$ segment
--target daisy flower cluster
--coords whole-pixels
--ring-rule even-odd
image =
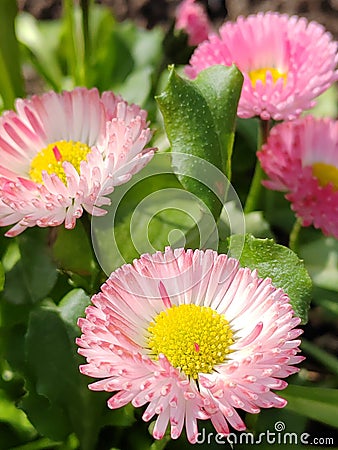
[[[238,261],[210,250],[203,251],[166,248],[164,253],[146,254],[131,264],[125,265],[113,272],[86,310],[86,318],[78,319],[83,335],[77,340],[80,354],[86,357],[87,364],[80,366],[81,373],[100,379],[89,386],[93,390],[114,392],[107,405],[114,410],[131,402],[134,407],[146,406],[142,417],[146,422],[157,416],[153,433],[155,439],[162,439],[169,424],[171,438],[177,439],[185,426],[188,441],[195,444],[198,434],[197,420],[210,419],[218,433],[229,434],[229,425],[243,431],[246,427],[237,409],[256,414],[263,408],[284,407],[286,402],[273,391],[287,387],[284,378],[298,371],[295,365],[304,359],[298,356],[301,330],[295,327],[301,322],[294,314],[288,298],[284,291],[273,286],[270,279],[259,278],[256,271],[239,267]]]
[[[337,44],[323,26],[313,21],[309,22],[305,18],[272,12],[240,17],[234,22],[226,22],[220,29],[218,34],[210,33],[208,39],[199,45],[192,56],[186,72],[189,77],[195,78],[201,70],[213,65],[220,64],[228,66],[235,63],[244,75],[244,83],[238,107],[238,116],[242,118],[258,117],[263,120],[287,121],[273,128],[270,136],[258,155],[261,165],[270,179],[262,183],[269,189],[286,191],[286,196],[303,226],[311,225],[322,230],[324,234],[338,238],[338,195],[337,122],[330,120],[319,120],[312,117],[299,120],[300,113],[315,106],[315,98],[331,86],[338,78],[337,63],[338,59]]]
[[[80,372],[96,380],[89,385],[90,390],[109,392],[108,408],[117,409],[131,403],[134,407],[143,408],[143,421],[154,420],[153,437],[161,440],[169,429],[171,439],[177,439],[184,431],[190,443],[197,443],[199,421],[210,420],[218,434],[228,435],[231,427],[239,431],[245,430],[244,413],[256,414],[266,408],[283,408],[287,402],[275,392],[287,388],[285,378],[298,372],[296,365],[304,359],[299,353],[301,329],[287,293],[273,284],[270,278],[261,278],[256,270],[241,267],[238,260],[212,250],[168,249],[145,255],[114,271],[93,297],[78,325],[82,334],[76,341],[79,354],[85,358]],[[258,117],[262,121],[285,121],[274,126],[257,156],[269,179],[263,181],[266,188],[284,191],[303,226],[314,225],[327,235],[338,236],[338,121],[310,117],[300,118],[301,112],[314,106],[316,98],[338,79],[337,64],[337,44],[320,24],[274,12],[262,13],[224,23],[217,34],[212,31],[205,10],[193,0],[184,0],[177,11],[176,28],[187,31],[190,45],[197,46],[185,71],[192,80],[203,70],[213,65],[237,65],[245,78],[238,108],[238,116],[242,118]],[[49,92],[16,101],[16,111],[7,111],[0,117],[0,226],[11,226],[5,236],[15,237],[29,227],[49,227],[62,225],[71,230],[85,211],[94,216],[104,215],[114,187],[127,182],[151,160],[156,149],[147,147],[152,135],[145,111],[112,92],[99,93],[97,89],[77,88],[63,93]]]
[[[103,215],[105,211],[102,206],[109,205],[110,201],[107,195],[113,191],[114,187],[129,180],[131,176],[147,164],[154,154],[154,149],[144,148],[152,135],[146,119],[147,113],[136,105],[129,105],[121,97],[109,92],[104,92],[101,97],[97,89],[76,88],[72,91],[59,94],[52,92],[16,101],[16,112],[12,111],[5,112],[0,119],[0,150],[1,154],[0,173],[0,226],[15,225],[5,234],[11,237],[19,234],[28,227],[37,226],[44,227],[61,225],[64,221],[66,228],[73,228],[78,218],[82,216],[84,210],[93,215]]]

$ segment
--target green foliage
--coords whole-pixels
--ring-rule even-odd
[[[300,255],[304,260],[307,268],[315,284],[320,287],[338,292],[338,241],[333,238],[327,238],[322,236],[317,239],[314,239],[309,242],[302,245],[300,249]]]
[[[331,342],[338,315],[338,241],[313,229],[302,230],[297,238],[296,254],[284,245],[288,242],[295,217],[283,193],[262,190],[254,211],[244,216],[240,204],[226,195],[230,190],[226,176],[245,205],[255,166],[259,124],[258,118],[236,120],[236,111],[244,77],[236,67],[215,66],[203,71],[193,82],[182,76],[183,68],[179,66],[167,68],[168,64],[186,64],[193,48],[187,46],[187,37],[173,27],[144,29],[129,20],[119,23],[108,9],[89,0],[64,0],[60,19],[44,21],[24,12],[17,13],[17,3],[13,0],[0,0],[0,92],[2,109],[12,109],[16,97],[24,96],[23,68],[37,76],[38,91],[70,89],[76,86],[97,87],[99,91],[111,90],[147,109],[154,135],[152,143],[160,148],[151,162],[128,182],[115,188],[105,217],[88,219],[84,214],[73,230],[66,230],[63,225],[47,229],[30,228],[15,239],[7,239],[0,232],[0,450],[114,450],[184,449],[192,447],[183,435],[178,441],[171,441],[167,433],[162,441],[154,442],[147,430],[155,425],[142,422],[142,409],[135,409],[130,405],[111,412],[105,403],[112,393],[92,392],[87,387],[93,380],[81,374],[78,367],[86,361],[77,352],[76,338],[80,335],[77,318],[84,316],[92,294],[97,292],[111,271],[147,252],[152,253],[166,247],[214,248],[238,258],[242,266],[257,270],[260,277],[271,277],[273,284],[287,291],[296,314],[306,323],[310,298],[313,305],[301,347],[307,358],[300,373],[289,380],[290,384],[280,395],[288,400],[287,408],[263,410],[259,415],[246,415],[248,429],[256,433],[273,430],[276,422],[281,420],[300,435],[314,424],[336,428],[337,407],[338,361],[326,344]],[[312,115],[337,117],[337,88],[333,87],[321,96]],[[202,425],[214,432],[208,420]],[[207,449],[220,447],[212,442]],[[243,222],[248,234],[243,235]]]
[[[171,68],[167,87],[163,93],[156,98],[163,115],[167,134],[171,144],[172,152],[187,156],[173,159],[180,181],[185,188],[199,197],[217,219],[221,211],[222,204],[212,191],[200,181],[199,170],[191,161],[190,155],[206,160],[230,178],[230,162],[234,137],[235,117],[243,79],[241,74],[235,66],[228,68],[221,66],[215,66],[205,70],[193,81],[182,78]],[[214,191],[218,192],[216,186]]]
[[[27,230],[24,234],[17,238],[19,258],[11,269],[6,275],[5,289],[3,294],[5,299],[9,302],[15,304],[34,303],[39,301],[46,297],[56,282],[57,278],[57,272],[55,264],[48,249],[48,230],[36,228]]]
[[[337,424],[336,419],[338,415],[338,390],[318,387],[307,387],[303,386],[289,385],[287,389],[283,393],[283,397],[288,400],[287,408],[297,413],[331,426],[336,428]]]
[[[20,58],[19,53],[19,48],[15,33],[15,29],[14,24],[17,13],[17,3],[12,0],[2,0],[0,3],[0,96],[1,94],[4,109],[10,109],[13,107],[15,98],[20,97],[24,95],[23,77],[22,75]]]
[[[288,248],[281,245],[277,244],[271,239],[258,239],[251,235],[246,235],[244,238],[240,235],[232,235],[228,241],[220,245],[220,251],[229,253],[238,257],[242,267],[248,267],[251,269],[257,269],[259,276],[263,278],[269,277],[275,286],[283,289],[288,295],[296,315],[300,317],[303,323],[307,323],[307,313],[309,308],[309,304],[312,284],[303,262]]]
[[[139,257],[143,253],[152,253],[156,250],[163,250],[168,245],[179,246],[181,234],[176,243],[175,234],[170,235],[171,231],[179,229],[183,234],[187,233],[201,216],[199,205],[192,202],[191,198],[183,189],[173,172],[171,166],[171,157],[169,153],[158,154],[141,172],[134,176],[130,182],[116,188],[111,197],[113,203],[107,208],[108,213],[105,217],[98,219],[93,218],[93,226],[92,230],[95,244],[96,252],[99,262],[107,274],[126,262],[130,263],[135,258]],[[109,244],[109,251],[106,250]]]

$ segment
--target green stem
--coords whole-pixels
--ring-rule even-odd
[[[319,362],[325,367],[338,376],[338,359],[329,353],[306,340],[302,339],[301,347],[303,351],[315,359]]]
[[[170,435],[166,435],[160,440],[158,440],[154,441],[149,450],[164,450],[166,446],[170,441],[171,440]]]
[[[80,0],[80,3],[82,11],[82,29],[83,33],[84,51],[84,68],[83,66],[84,72],[83,76],[86,80],[86,74],[89,73],[90,62],[91,46],[90,37],[89,22],[90,0]]]
[[[261,167],[259,160],[257,158],[256,165],[254,175],[251,184],[249,192],[245,204],[244,211],[246,214],[253,211],[257,210],[259,202],[263,187],[261,183],[264,173]],[[258,134],[257,150],[259,150],[264,143],[266,143],[269,132],[270,126],[270,122],[266,120],[260,120],[259,135]]]
[[[289,248],[296,253],[298,252],[299,243],[299,239],[300,231],[302,227],[302,225],[299,219],[297,219],[294,224],[289,237]]]
[[[67,43],[67,56],[69,72],[73,79],[75,85],[81,85],[82,78],[80,73],[79,66],[79,49],[76,48],[76,41],[75,18],[74,4],[73,0],[64,0],[64,16],[66,29]]]

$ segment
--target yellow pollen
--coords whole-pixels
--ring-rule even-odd
[[[228,322],[225,318],[210,307],[200,306],[193,304],[184,304],[169,308],[157,315],[147,328],[150,335],[148,339],[148,345],[151,352],[151,356],[158,360],[159,354],[164,354],[172,365],[181,370],[189,377],[194,379],[198,379],[198,373],[211,373],[216,365],[225,361],[226,357],[231,351],[229,347],[233,344],[233,333]]]
[[[272,77],[273,83],[276,83],[278,79],[283,78],[285,86],[287,79],[287,74],[282,72],[277,69],[272,67],[267,67],[269,68],[265,68],[254,70],[249,72],[249,76],[252,83],[253,87],[255,87],[258,80],[261,80],[265,85],[266,81],[267,74],[268,70],[271,73]]]
[[[320,186],[325,186],[329,184],[330,183],[332,183],[334,189],[338,191],[338,169],[336,166],[324,163],[318,162],[319,163],[315,163],[312,165],[313,175],[318,179]]]
[[[88,145],[81,142],[65,141],[58,141],[48,145],[48,146],[40,151],[34,158],[31,163],[29,175],[34,182],[41,183],[43,182],[42,175],[42,171],[45,171],[49,174],[56,174],[65,185],[67,184],[66,174],[62,166],[63,161],[67,161],[72,164],[79,174],[80,170],[80,165],[81,161],[86,159],[87,154],[92,150]]]

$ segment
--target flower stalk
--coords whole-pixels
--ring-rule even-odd
[[[246,201],[244,209],[244,213],[246,214],[256,210],[259,206],[262,192],[263,190],[262,181],[264,174],[260,163],[257,158],[254,174]],[[269,132],[270,126],[270,121],[261,119],[259,122],[259,129],[257,147],[257,151],[261,148],[264,143],[266,143]]]

